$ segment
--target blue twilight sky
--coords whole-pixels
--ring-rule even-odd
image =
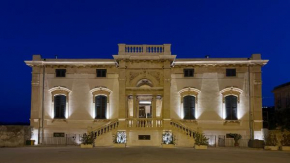
[[[32,59],[32,54],[40,54],[45,58],[53,58],[57,54],[59,58],[112,58],[112,54],[117,54],[117,43],[138,44],[155,44],[172,43],[172,54],[177,54],[179,58],[203,58],[206,54],[212,57],[227,57],[231,58],[238,57],[250,57],[252,53],[261,53],[263,59],[271,60],[263,69],[263,105],[273,105],[273,96],[271,92],[274,86],[290,81],[289,69],[290,49],[290,0],[190,0],[186,1],[166,0],[133,0],[129,1],[123,0],[96,0],[92,1],[78,0],[37,1],[23,0],[1,0],[0,5],[0,43],[1,71],[0,116],[0,121],[14,122],[18,121],[27,122],[30,116],[31,78],[31,68],[25,65],[23,61]]]

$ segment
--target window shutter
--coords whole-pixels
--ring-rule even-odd
[[[226,120],[237,120],[237,97],[232,95],[228,96],[225,97],[226,109]]]
[[[57,95],[55,96],[54,97],[54,118],[65,118],[66,108],[66,96],[62,95]]]
[[[193,96],[185,96],[183,101],[184,111],[184,119],[195,119],[195,97]]]
[[[99,119],[106,119],[107,103],[107,97],[105,96],[99,95],[101,96],[96,96],[95,99],[95,107],[96,117],[94,118]]]

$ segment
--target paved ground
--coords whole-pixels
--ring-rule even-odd
[[[128,163],[213,163],[211,162],[220,163],[228,163],[232,162],[239,163],[276,163],[274,162],[282,163],[290,163],[290,152],[278,151],[268,151],[246,148],[211,148],[207,150],[196,150],[192,148],[184,148],[166,149],[149,147],[143,148],[139,147],[133,148],[127,148],[123,149],[119,148],[104,148],[82,149],[78,147],[23,147],[19,148],[0,148],[0,163],[119,163],[123,162]]]

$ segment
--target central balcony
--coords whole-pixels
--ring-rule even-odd
[[[163,126],[163,119],[155,118],[130,118],[126,119],[126,127],[129,128],[140,128],[144,129],[147,128],[145,129],[149,128],[147,129],[162,128]]]

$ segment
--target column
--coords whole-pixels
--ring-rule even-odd
[[[136,95],[133,95],[133,118],[137,118],[136,108],[137,106],[136,107],[137,103]]]
[[[137,95],[136,98],[136,118],[139,118],[139,100]]]
[[[156,118],[156,95],[153,95],[152,98],[152,118]]]

